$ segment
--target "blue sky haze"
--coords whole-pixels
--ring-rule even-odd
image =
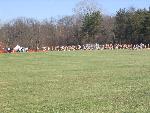
[[[41,20],[47,18],[55,17],[56,18],[60,16],[71,15],[73,14],[73,7],[74,9],[76,5],[78,2],[82,0],[0,0],[0,20],[3,21],[7,21],[18,17],[22,17],[33,18]],[[150,5],[150,0],[97,0],[97,1],[103,12],[109,15],[115,15],[116,11],[120,9],[118,8],[128,8],[132,6],[136,8],[148,8]]]

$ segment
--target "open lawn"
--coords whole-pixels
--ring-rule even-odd
[[[0,54],[0,113],[150,113],[150,50],[140,50],[136,51],[126,50],[118,50],[111,51],[107,50],[105,51],[85,51],[63,52],[34,53],[27,53],[5,54]]]

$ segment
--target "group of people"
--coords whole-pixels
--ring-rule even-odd
[[[106,44],[102,45],[95,43],[97,44],[90,44],[80,45],[74,46],[76,45],[68,46],[58,46],[44,47],[40,48],[44,51],[68,51],[83,50],[107,50],[122,49],[128,49],[133,50],[146,49],[150,49],[150,45],[148,43],[147,45],[142,43],[140,44]],[[39,47],[38,49],[40,50]]]
[[[106,44],[102,45],[95,43],[97,44],[92,44],[78,45],[74,46],[76,45],[68,46],[56,46],[46,47],[48,46],[44,47],[38,48],[38,46],[36,50],[32,50],[24,47],[22,47],[18,45],[16,47],[12,48],[7,48],[5,49],[5,53],[19,52],[38,51],[44,51],[42,52],[47,51],[68,51],[83,50],[109,50],[122,49],[137,50],[146,49],[150,49],[150,44],[142,44],[144,43],[138,44]]]

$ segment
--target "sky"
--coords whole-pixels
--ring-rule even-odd
[[[73,8],[82,0],[0,0],[0,21],[8,21],[16,18],[23,17],[32,18],[40,20],[47,19],[52,17],[57,18],[62,16],[71,15],[73,14]],[[132,6],[136,8],[148,8],[150,5],[150,0],[97,0],[98,6],[102,9],[103,13],[107,14],[108,15],[115,15],[116,11],[120,9],[121,8],[128,8]]]

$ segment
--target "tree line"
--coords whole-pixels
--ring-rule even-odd
[[[71,16],[65,16],[61,18],[57,19],[53,18],[49,19],[46,19],[42,21],[39,21],[32,18],[18,18],[10,21],[2,25],[0,29],[0,42],[4,43],[5,47],[13,47],[17,45],[18,44],[22,46],[32,48],[30,49],[35,49],[38,47],[48,46],[67,45],[80,45],[90,43],[90,44],[95,43],[104,44],[109,43],[116,44],[114,43],[125,44],[123,43],[130,44],[138,44],[142,43],[146,44],[150,43],[150,8],[148,9],[137,9],[133,8],[125,9],[121,9],[117,12],[115,16],[109,16],[102,14],[100,9],[90,3],[90,5],[85,2],[84,3],[80,3],[75,10],[76,13]],[[85,6],[87,7],[83,7],[83,5]]]
[[[135,10],[135,8],[131,8],[129,9],[120,9],[117,13],[115,17],[114,27],[114,31],[115,37],[119,43],[126,43],[135,44],[146,43],[144,44],[150,43],[150,7],[149,10],[145,9],[139,9]]]

